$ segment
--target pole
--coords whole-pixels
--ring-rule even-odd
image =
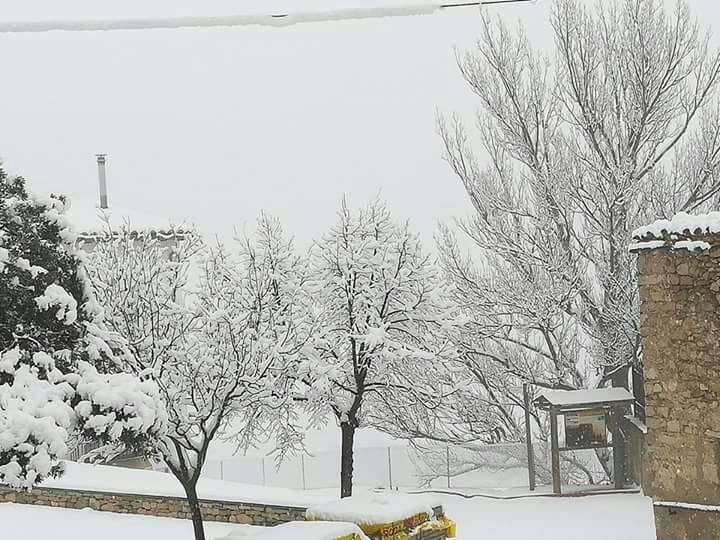
[[[530,410],[531,404],[529,387],[529,383],[523,383],[523,389],[525,416],[526,446],[528,466],[529,486],[530,491],[534,491],[536,487],[534,453],[532,443],[532,435]]]
[[[625,481],[624,458],[625,451],[624,444],[620,422],[621,415],[619,410],[615,407],[610,410],[610,420],[612,439],[613,463],[614,484],[615,488],[619,490],[624,488]]]
[[[556,407],[551,407],[550,412],[551,442],[552,482],[553,480],[553,493],[557,494],[561,494],[560,462],[559,455],[558,424],[557,420],[558,412]]]
[[[224,462],[221,458],[220,463],[220,479],[223,480],[224,478]]]
[[[449,445],[447,445],[446,448],[446,467],[447,485],[447,489],[451,488],[451,481],[450,460],[450,454]]]
[[[107,185],[106,178],[106,154],[96,154],[96,158],[98,170],[99,185],[100,203],[100,209],[107,209],[108,207]]]
[[[389,478],[389,489],[392,490],[393,488],[392,467],[391,451],[391,447],[389,445],[387,448],[388,476]]]
[[[306,484],[305,467],[305,463],[304,454],[301,454],[301,465],[302,485],[302,489],[306,491]]]
[[[262,480],[262,485],[265,486],[267,485],[266,480],[265,460],[264,455],[261,460]]]

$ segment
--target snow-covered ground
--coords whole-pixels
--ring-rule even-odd
[[[489,538],[493,540],[524,540],[531,537],[538,540],[574,540],[581,537],[585,540],[655,540],[651,500],[638,494],[619,494],[578,497],[530,497],[500,500],[479,496],[469,498],[452,494],[434,493],[431,498],[442,503],[449,517],[458,523],[458,539]],[[98,540],[157,540],[191,538],[191,526],[189,521],[81,510],[62,509],[5,503],[0,505],[0,539],[37,540]],[[44,486],[127,493],[140,493],[171,496],[183,496],[182,489],[174,477],[165,473],[71,463],[66,463],[67,471],[62,478],[45,482]],[[198,493],[203,498],[304,506],[313,506],[337,498],[336,490],[307,491],[265,487],[215,480],[201,479]],[[242,526],[213,523],[207,523],[208,538],[219,538]],[[428,495],[418,495],[418,502],[426,499]]]
[[[182,540],[193,538],[192,525],[190,520],[171,519],[93,511],[89,509],[77,510],[4,503],[0,505],[0,538],[11,540],[167,540],[173,539]],[[233,526],[217,523],[206,523],[206,532],[209,539],[221,537],[228,534]]]
[[[45,481],[41,487],[48,487],[123,493],[132,493],[178,497],[185,497],[182,486],[173,475],[161,472],[65,462],[66,472],[62,477]],[[332,499],[332,495],[280,488],[267,487],[201,478],[198,485],[199,498],[295,506],[308,506]]]
[[[458,540],[485,538],[495,540],[524,540],[531,538],[538,540],[655,540],[652,506],[649,499],[638,495],[602,495],[589,497],[567,498],[540,497],[510,500],[469,499],[448,495],[441,495],[447,514],[458,523]],[[158,540],[191,538],[191,521],[107,513],[88,510],[73,510],[5,503],[0,505],[0,538],[23,540],[128,540]],[[213,523],[206,523],[208,539],[220,538],[244,526]]]

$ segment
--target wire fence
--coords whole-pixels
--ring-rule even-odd
[[[400,489],[432,487],[437,488],[471,488],[522,487],[527,486],[528,481],[525,450],[523,445],[495,445],[473,448],[439,445],[417,448],[406,446],[382,446],[358,448],[354,454],[354,485],[375,488]],[[209,460],[205,465],[203,475],[209,478],[266,486],[309,490],[335,488],[339,487],[340,451],[327,451],[290,457],[278,465],[272,457],[241,457],[218,460]]]

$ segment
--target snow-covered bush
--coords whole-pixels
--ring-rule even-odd
[[[141,448],[149,445],[164,430],[164,413],[155,383],[118,372],[121,360],[129,354],[123,339],[106,328],[82,263],[82,254],[76,251],[72,230],[64,215],[66,200],[60,197],[40,198],[27,193],[23,178],[9,178],[0,168],[0,305],[3,313],[0,319],[0,483],[25,490],[60,471],[58,461],[67,451],[67,443],[70,433],[80,433],[101,441],[118,440]]]

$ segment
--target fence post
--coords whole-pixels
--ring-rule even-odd
[[[389,445],[387,448],[388,469],[389,485],[389,489],[392,490],[393,488],[392,467],[391,448]]]
[[[302,489],[306,491],[306,486],[305,467],[305,463],[304,454],[300,454],[301,460],[301,469],[302,485]]]
[[[449,445],[446,445],[446,467],[447,485],[447,489],[451,488],[451,481],[450,460],[450,454]]]
[[[222,459],[220,459],[220,479],[223,480],[224,480],[224,460]]]
[[[532,443],[532,431],[530,421],[530,411],[531,403],[528,383],[523,383],[523,392],[525,413],[526,435],[526,445],[528,466],[529,486],[530,491],[534,491],[536,486],[534,454]]]
[[[265,458],[264,455],[261,459],[262,482],[262,485],[265,486],[267,485],[266,480],[265,462]]]

